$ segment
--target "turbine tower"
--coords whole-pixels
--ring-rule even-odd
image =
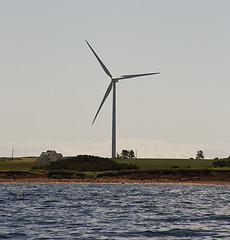
[[[121,77],[115,78],[112,75],[104,64],[93,49],[90,44],[86,41],[87,44],[92,51],[95,56],[103,69],[107,75],[111,78],[111,81],[106,91],[101,103],[95,116],[93,120],[92,124],[94,123],[104,103],[113,88],[113,95],[112,114],[112,158],[115,158],[116,156],[116,83],[120,80],[137,77],[146,76],[150,75],[159,74],[159,72],[149,73],[140,74],[128,75],[122,75]]]

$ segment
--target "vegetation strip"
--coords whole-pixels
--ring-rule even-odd
[[[67,181],[80,182],[121,182],[123,181],[156,183],[157,182],[209,182],[207,181],[217,182],[230,183],[230,158],[223,159],[209,160],[185,159],[126,159],[118,158],[113,160],[111,159],[85,155],[80,155],[76,157],[67,157],[59,161],[48,163],[39,163],[34,160],[38,159],[34,157],[13,159],[1,158],[0,161],[0,182],[24,182],[22,181],[33,182]]]
[[[142,171],[138,170],[134,171],[111,171],[98,173],[93,176],[88,176],[84,173],[71,172],[67,171],[52,171],[44,173],[40,172],[11,171],[0,172],[0,182],[10,181],[14,181],[26,179],[43,179],[45,182],[49,180],[56,179],[61,181],[66,179],[79,180],[101,179],[101,182],[109,180],[113,182],[116,180],[128,180],[137,181],[160,182],[164,181],[171,182],[200,182],[208,181],[217,182],[221,181],[226,183],[230,183],[230,170],[184,170],[172,170],[150,171]]]

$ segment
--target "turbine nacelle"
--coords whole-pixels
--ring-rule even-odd
[[[113,78],[111,79],[113,82],[117,82],[115,83],[119,82],[120,78]]]

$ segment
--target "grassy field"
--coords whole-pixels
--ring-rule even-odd
[[[33,166],[34,166],[34,161],[38,158],[34,157],[24,157],[20,158],[16,158],[14,159],[8,158],[0,158],[0,171],[30,171]]]
[[[118,159],[114,159],[119,163],[131,163],[137,165],[140,169],[141,170],[145,170],[164,169],[181,168],[186,169],[190,169],[188,168],[195,169],[206,169],[211,167],[214,160],[209,160],[189,159],[128,159],[116,158]]]
[[[119,163],[124,163],[137,165],[140,169],[141,170],[174,169],[206,169],[211,168],[212,164],[214,160],[208,160],[186,159],[124,159],[118,158],[114,160]],[[36,159],[36,157],[23,157],[21,158],[17,158],[13,160],[9,158],[0,158],[0,171],[30,171],[32,167],[36,165],[41,165],[45,163],[35,164],[34,162]]]

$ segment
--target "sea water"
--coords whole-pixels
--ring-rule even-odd
[[[230,186],[206,185],[181,185],[109,184],[24,184],[0,184],[0,239],[97,239],[215,239],[230,239]]]

